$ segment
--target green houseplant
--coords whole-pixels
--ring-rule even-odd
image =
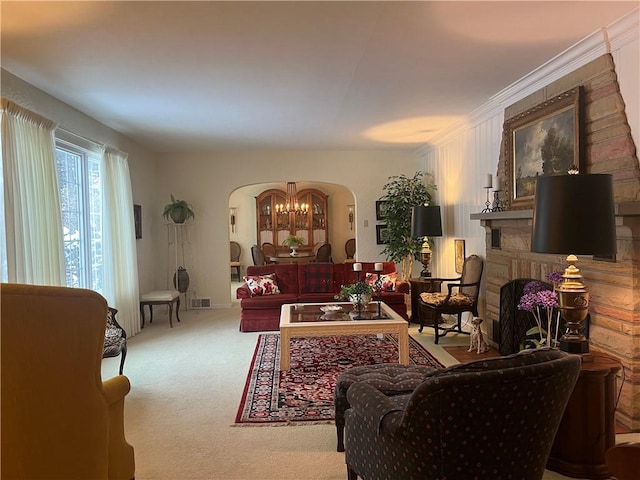
[[[413,262],[418,256],[422,246],[422,239],[411,236],[411,220],[413,207],[423,205],[431,202],[433,193],[436,189],[435,184],[427,184],[424,179],[424,172],[418,170],[412,178],[404,175],[389,177],[389,182],[382,187],[386,194],[380,199],[385,201],[386,240],[387,244],[382,253],[386,255],[387,259],[401,265],[402,279],[407,281],[410,277],[413,267]]]
[[[291,248],[296,248],[304,244],[304,239],[298,236],[294,235],[290,235],[284,239],[282,243],[283,245],[288,247]]]
[[[347,300],[351,302],[354,306],[358,304],[367,305],[371,300],[374,290],[373,286],[359,279],[356,283],[347,285],[342,285],[339,293],[335,297],[336,299]]]
[[[167,221],[170,217],[174,223],[180,224],[185,222],[186,220],[195,218],[195,214],[190,204],[183,200],[176,199],[171,193],[171,203],[164,206],[163,216]]]

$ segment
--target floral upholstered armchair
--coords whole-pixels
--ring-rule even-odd
[[[121,355],[119,374],[122,375],[127,352],[127,337],[126,332],[119,324],[116,319],[117,309],[108,307],[107,318],[103,351],[103,358],[114,357]]]
[[[354,480],[359,476],[368,480],[400,478],[405,479],[446,479],[477,478],[497,480],[511,478],[526,480],[541,479],[565,408],[579,375],[581,364],[580,357],[555,350],[541,349],[525,351],[508,357],[499,357],[457,365],[430,375],[408,395],[387,396],[368,383],[358,382],[348,387],[347,396],[350,407],[345,413],[345,456],[349,480]]]

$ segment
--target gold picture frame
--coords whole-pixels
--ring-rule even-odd
[[[541,175],[562,175],[572,171],[580,172],[584,168],[583,153],[583,114],[582,110],[583,88],[579,85],[505,121],[504,130],[506,169],[505,195],[508,209],[523,209],[532,208],[535,195],[536,178]]]

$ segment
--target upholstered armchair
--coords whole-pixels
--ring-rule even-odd
[[[423,318],[434,318],[433,326],[434,330],[434,343],[439,344],[439,338],[446,335],[450,332],[470,334],[462,329],[462,314],[468,312],[474,316],[478,316],[478,300],[483,270],[483,261],[478,255],[471,255],[465,259],[460,277],[448,279],[444,278],[436,279],[442,282],[447,282],[447,292],[422,292],[419,297],[419,307],[426,313],[420,316],[420,326],[418,330],[421,334],[423,327]],[[457,323],[453,325],[440,325],[441,314],[457,315]]]
[[[581,363],[580,357],[555,350],[536,350],[454,366],[429,376],[408,395],[386,396],[370,384],[357,382],[348,387],[347,397],[351,407],[345,413],[345,456],[349,480],[354,480],[359,476],[367,480],[416,479],[432,479],[436,480],[476,478],[497,480],[511,478],[526,480],[541,480],[560,421],[579,374]]]
[[[85,480],[89,479],[130,480],[135,476],[134,451],[124,437],[124,398],[130,389],[129,380],[123,374],[102,382],[101,371],[108,303],[96,292],[82,289],[14,284],[2,284],[0,297],[2,314],[1,333],[1,417],[2,479]]]

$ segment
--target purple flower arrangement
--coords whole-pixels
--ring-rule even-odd
[[[547,286],[541,281],[531,281],[526,284],[523,290],[523,294],[518,305],[518,309],[530,312],[536,321],[537,325],[528,331],[527,335],[534,333],[538,333],[540,337],[540,341],[534,339],[533,343],[537,348],[548,347],[555,347],[557,342],[559,323],[559,311],[556,310],[555,334],[552,339],[551,333],[553,324],[554,310],[558,305],[558,295],[555,291],[549,290]],[[562,279],[562,272],[552,272],[547,275],[547,279],[557,285]]]

